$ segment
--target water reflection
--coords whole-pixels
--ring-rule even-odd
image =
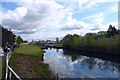
[[[61,49],[57,50],[58,49],[49,49],[44,51],[46,51],[46,53],[44,55],[44,62],[49,64],[51,70],[61,78],[97,78],[95,77],[100,78],[118,78],[120,75],[120,64],[112,62],[99,59],[95,58],[91,58],[86,56],[78,55],[76,53],[76,55],[72,52],[67,53],[65,52]]]

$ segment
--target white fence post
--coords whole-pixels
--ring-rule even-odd
[[[9,79],[11,80],[12,72],[10,70],[9,75]]]
[[[5,80],[7,80],[8,72],[8,68],[6,64],[6,73]]]

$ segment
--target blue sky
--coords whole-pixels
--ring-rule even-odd
[[[83,35],[86,33],[91,32],[106,31],[109,25],[110,24],[111,24],[117,28],[118,26],[118,0],[75,0],[77,1],[71,0],[68,1],[64,0],[60,1],[56,0],[13,0],[15,1],[9,0],[2,0],[2,11],[0,12],[2,15],[2,24],[4,27],[12,29],[16,34],[20,35],[26,40],[31,40],[50,39],[55,39],[56,37],[63,38],[65,35],[70,34],[76,34]]]
[[[9,10],[13,10],[17,7],[18,7],[17,3],[15,2],[2,2],[2,8],[6,10],[6,11]]]

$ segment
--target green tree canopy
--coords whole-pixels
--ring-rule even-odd
[[[5,29],[1,24],[0,27],[0,31],[1,35],[0,36],[1,36],[2,44],[3,49],[7,43],[10,45],[12,45],[15,41],[15,37],[16,37],[15,33],[13,33],[10,29],[9,31],[6,27]]]
[[[20,45],[23,41],[24,40],[20,37],[22,36],[17,36],[17,44],[19,44]]]

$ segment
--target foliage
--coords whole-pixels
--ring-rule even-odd
[[[32,60],[33,67],[36,73],[40,75],[41,77],[42,78],[56,78],[55,74],[49,69],[49,65],[34,59],[35,60]],[[51,79],[47,79],[50,80],[51,80]],[[53,80],[54,79],[52,79],[52,80]]]
[[[120,41],[119,43],[118,38],[120,35],[119,31],[118,29],[118,34],[115,35],[111,37],[108,36],[107,32],[103,31],[101,31],[97,33],[88,33],[84,35],[86,36],[81,36],[76,34],[72,35],[69,34],[64,37],[63,40],[63,44],[66,49],[71,49],[80,50],[87,51],[96,52],[111,53],[119,54],[118,48],[120,45]]]
[[[109,25],[109,27],[107,31],[107,32],[110,37],[116,35],[114,34],[118,34],[117,29],[111,25]]]
[[[67,46],[72,47],[77,47],[78,44],[80,39],[80,36],[76,34],[72,35],[69,34],[67,35],[63,38],[63,44],[65,48],[66,46],[69,47]]]
[[[19,44],[20,45],[23,41],[23,39],[19,36],[17,36],[17,44]]]
[[[1,30],[0,34],[2,31],[2,47],[4,48],[6,43],[10,44],[11,46],[15,41],[15,37],[16,37],[15,33],[12,32],[12,31],[5,28],[3,28],[0,24],[0,32]]]

